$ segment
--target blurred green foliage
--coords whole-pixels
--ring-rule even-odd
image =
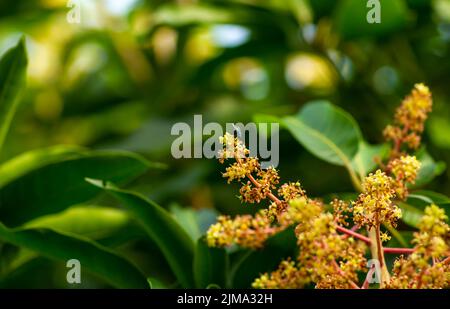
[[[288,0],[284,1],[230,0],[225,1],[81,0],[80,23],[68,23],[66,16],[70,10],[65,0],[37,0],[31,1],[0,2],[0,55],[12,47],[24,34],[28,52],[27,86],[20,94],[20,105],[0,153],[2,167],[0,217],[0,233],[13,243],[0,243],[0,287],[67,287],[64,264],[52,264],[20,246],[31,238],[44,236],[18,230],[16,239],[11,229],[39,215],[48,215],[79,203],[81,213],[92,210],[92,205],[109,205],[79,222],[96,225],[117,208],[117,201],[82,180],[86,177],[128,184],[126,188],[139,192],[169,210],[194,244],[215,219],[217,213],[233,214],[255,212],[259,206],[242,206],[236,196],[237,186],[227,186],[221,176],[222,166],[213,160],[201,159],[174,160],[170,153],[172,124],[181,121],[192,123],[194,114],[202,114],[205,122],[249,122],[257,119],[256,115],[269,115],[277,119],[294,114],[310,100],[327,100],[352,115],[359,125],[355,138],[362,134],[369,145],[382,145],[382,130],[390,121],[395,109],[414,83],[425,82],[433,93],[434,106],[423,138],[431,175],[426,189],[450,195],[450,169],[442,170],[444,165],[450,166],[450,0],[381,0],[381,24],[370,24],[366,22],[367,2],[359,0]],[[129,260],[141,270],[154,286],[203,285],[211,278],[226,282],[221,273],[196,273],[180,280],[173,263],[156,240],[149,240],[133,219],[126,217],[103,226],[98,236],[87,234],[101,245],[102,257],[119,264],[124,261],[110,252],[111,248]],[[294,140],[288,130],[282,130],[280,138],[280,175],[285,181],[298,179],[311,196],[352,191],[352,183],[344,167],[321,161]],[[221,252],[206,252],[200,244],[190,258],[195,262],[230,264],[233,277],[226,285],[247,286],[256,273],[274,266],[265,263],[266,269],[247,267],[257,261],[264,261],[264,253],[233,252],[226,263]],[[71,230],[70,225],[50,224],[79,214],[66,211],[59,219],[43,217],[45,224],[29,222],[32,228],[53,227],[77,235],[71,241],[92,251],[89,243],[79,243],[78,239],[86,230]],[[80,287],[109,287],[112,279],[104,280],[88,275]],[[167,164],[167,169],[152,168],[146,159]],[[50,258],[62,258],[57,248],[50,248]],[[4,125],[5,112],[0,101],[0,126]],[[23,187],[31,188],[35,195],[24,195]],[[69,161],[78,165],[76,169],[66,170]],[[46,279],[39,281],[29,277],[30,273]],[[143,283],[136,274],[133,287]],[[19,179],[20,166],[28,174]],[[92,263],[91,270],[98,273],[98,264]],[[440,173],[436,173],[435,162],[440,162]],[[406,217],[415,223],[414,213]],[[52,204],[44,208],[48,196]],[[49,237],[60,238],[49,230]],[[121,281],[122,274],[111,274]],[[42,150],[51,153],[42,157]]]

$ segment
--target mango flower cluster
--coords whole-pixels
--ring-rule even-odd
[[[400,208],[394,204],[393,199],[396,198],[404,200],[408,194],[407,183],[414,183],[421,165],[415,156],[402,156],[389,162],[388,169],[390,172],[390,176],[380,170],[370,174],[365,179],[363,183],[363,191],[354,203],[353,211],[355,223],[361,226],[365,226],[370,229],[378,224],[385,223],[395,227],[397,220],[401,218],[402,214]]]
[[[377,170],[376,172],[369,175],[363,182],[363,191],[354,203],[353,213],[354,215],[354,222],[360,226],[365,226],[369,229],[375,227],[381,223],[387,223],[392,226],[396,226],[396,222],[401,216],[401,209],[393,203],[392,200],[395,196],[395,191],[393,187],[393,180],[383,172],[381,170]]]
[[[263,274],[252,283],[253,288],[301,288],[306,285],[315,283],[316,288],[353,288],[357,287],[358,278],[357,273],[366,269],[366,260],[364,256],[366,246],[363,242],[338,234],[336,228],[336,218],[330,213],[325,211],[322,203],[302,197],[290,201],[287,213],[301,223],[297,225],[295,231],[299,248],[299,253],[295,261],[289,259],[281,262],[277,270],[273,272]]]
[[[383,132],[386,139],[393,142],[392,156],[397,157],[402,154],[402,145],[415,150],[420,146],[421,134],[424,129],[424,123],[432,109],[432,100],[431,93],[428,87],[421,83],[415,85],[412,93],[405,98],[400,106],[396,111],[393,125],[388,125]]]
[[[283,184],[277,191],[277,186],[279,183],[279,178],[277,170],[273,168],[262,169],[257,158],[249,156],[249,152],[240,140],[227,132],[220,140],[224,148],[219,152],[220,156],[219,161],[223,163],[225,159],[234,158],[235,162],[229,166],[223,176],[228,179],[228,183],[246,178],[250,180],[243,182],[240,191],[240,201],[248,203],[259,203],[263,200],[267,199],[271,200],[271,204],[269,208],[258,213],[254,216],[248,215],[237,216],[232,219],[228,216],[220,216],[217,223],[211,226],[207,232],[206,238],[209,246],[218,247],[228,246],[232,244],[236,244],[242,247],[251,248],[258,248],[262,247],[266,239],[276,233],[281,231],[292,224],[292,218],[282,218],[278,224],[273,224],[274,220],[288,215],[285,211],[288,201],[305,194],[299,183],[291,183]],[[278,192],[280,198],[276,197],[272,192]]]
[[[408,197],[408,192],[407,183],[414,184],[419,170],[422,164],[417,160],[415,156],[402,156],[393,160],[388,164],[388,168],[391,172],[391,175],[393,179],[393,185],[396,195],[400,199],[404,200]]]
[[[425,209],[425,214],[422,218],[419,224],[419,232],[415,232],[413,242],[416,246],[414,248],[414,252],[406,258],[402,256],[394,262],[393,274],[387,288],[415,289],[422,288],[448,288],[450,284],[450,266],[449,259],[444,257],[449,255],[450,241],[450,228],[444,221],[448,219],[444,211],[435,205],[431,205]],[[432,264],[429,263],[432,259]]]
[[[217,222],[208,229],[207,234],[207,242],[210,247],[224,247],[232,244],[236,244],[242,247],[250,248],[254,249],[262,247],[267,238],[282,230],[285,227],[279,226],[271,226],[271,223],[263,211],[254,216],[250,215],[244,215],[236,216],[233,220],[228,216],[219,216]]]

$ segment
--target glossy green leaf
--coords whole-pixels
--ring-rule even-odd
[[[352,168],[359,174],[361,179],[362,179],[366,176],[376,168],[378,164],[375,160],[376,158],[381,159],[385,158],[389,152],[389,147],[387,144],[375,145],[371,145],[365,142],[366,141],[361,141],[359,147],[357,154],[354,157],[352,161]]]
[[[184,287],[194,287],[194,280],[192,270],[194,250],[194,244],[192,240],[186,232],[174,219],[167,211],[155,203],[136,193],[131,192],[119,189],[110,183],[91,179],[86,180],[93,185],[106,191],[121,201],[126,208],[144,228],[152,240],[154,240],[163,253],[175,275]]]
[[[409,204],[402,202],[398,204],[398,205],[402,211],[402,221],[409,225],[416,228],[421,219],[423,215],[423,211]]]
[[[358,125],[349,114],[337,107],[326,101],[316,101],[306,104],[296,116],[285,117],[283,123],[295,138],[309,151],[314,155],[323,160],[336,165],[349,165],[353,157],[357,154],[360,141],[362,138]]]
[[[121,288],[147,288],[149,287],[146,279],[136,267],[123,258],[108,249],[101,246],[90,240],[74,235],[58,233],[48,229],[9,229],[0,223],[0,239],[18,246],[24,247],[40,254],[48,258],[65,262],[71,259],[76,259],[80,261],[82,271],[84,269],[97,275],[113,286]]]
[[[197,219],[196,212],[193,208],[183,208],[175,204],[170,206],[170,212],[174,217],[181,227],[185,229],[185,230],[194,242],[195,242],[201,237],[201,233]]]
[[[112,208],[92,206],[77,206],[68,209],[60,213],[40,217],[24,224],[23,228],[47,228],[57,232],[74,234],[98,241],[112,237],[122,236],[130,232],[131,224],[129,216],[123,210]],[[37,253],[24,248],[20,248],[15,257],[10,263],[5,263],[2,273],[10,272],[39,256]]]
[[[155,278],[147,278],[147,280],[151,289],[165,289],[170,288],[159,280]]]
[[[85,177],[93,177],[123,183],[128,181],[144,173],[151,167],[158,166],[148,162],[138,155],[121,151],[83,151],[67,157],[67,153],[63,152],[59,161],[56,157],[50,163],[43,160],[43,166],[38,163],[29,170],[18,178],[9,176],[14,180],[0,187],[0,217],[3,223],[10,227],[20,225],[37,217],[58,212],[70,206],[84,202],[94,197],[99,191],[84,181]],[[3,166],[9,166],[8,162]]]
[[[43,166],[65,160],[67,159],[79,157],[79,155],[88,151],[86,149],[78,146],[66,145],[58,145],[46,148],[29,151],[17,156],[6,162],[0,165],[0,188],[7,184],[31,171]]]
[[[360,181],[352,166],[352,161],[358,151],[362,138],[360,130],[356,122],[348,113],[326,101],[313,101],[304,106],[296,116],[289,116],[284,118],[282,123],[299,142],[310,152],[317,157],[332,164],[345,166],[356,189],[360,189]]]
[[[428,126],[429,136],[433,143],[435,145],[440,148],[450,149],[450,123],[447,115],[438,115],[434,114],[430,120],[429,118]]]
[[[420,168],[414,185],[410,186],[413,188],[419,187],[424,185],[432,181],[435,177],[439,175],[444,171],[446,167],[444,162],[436,162],[426,150],[423,147],[416,155],[417,159],[422,163]]]
[[[399,205],[402,211],[402,220],[406,223],[411,226],[416,227],[424,214],[424,209],[431,204],[435,204],[444,210],[447,215],[450,216],[450,199],[444,195],[435,192],[427,191],[415,191],[409,195],[406,202],[400,202]]]
[[[408,200],[417,200],[422,202],[426,204],[427,205],[433,204],[438,205],[445,205],[450,204],[450,198],[440,193],[435,192],[426,190],[418,190],[411,192],[408,196]]]
[[[128,214],[122,210],[113,208],[89,206],[77,206],[68,209],[60,213],[40,217],[31,221],[26,223],[23,227],[30,228],[48,228],[57,231],[81,235],[91,239],[101,239],[112,235],[116,233],[122,233],[129,225],[131,220]]]
[[[22,38],[17,44],[16,46],[10,49],[4,54],[0,60],[0,152],[1,152],[6,136],[8,132],[19,102],[19,96],[25,85],[26,78],[27,58],[25,44],[25,38]]]
[[[254,280],[261,274],[275,270],[283,259],[294,256],[297,249],[295,233],[292,228],[290,228],[273,236],[266,241],[264,248],[258,250],[248,251],[242,255],[240,259],[231,266],[231,280],[233,288],[249,288]]]
[[[197,288],[206,288],[212,284],[222,287],[225,287],[227,282],[228,264],[228,258],[225,249],[221,248],[212,248],[208,246],[204,236],[197,241],[194,259],[194,275]]]

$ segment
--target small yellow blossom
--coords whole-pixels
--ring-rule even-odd
[[[391,238],[387,233],[383,232],[380,234],[380,237],[382,242],[386,242],[390,240]]]

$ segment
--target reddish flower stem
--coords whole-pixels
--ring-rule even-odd
[[[370,238],[367,237],[349,229],[339,226],[336,227],[337,231],[338,231],[350,236],[354,237],[365,242],[365,243],[370,244],[371,242]],[[410,248],[393,248],[383,247],[383,251],[384,253],[397,254],[410,254],[412,253],[414,249]]]
[[[247,175],[248,178],[252,183],[254,185],[258,188],[261,187],[261,184],[250,174]],[[272,201],[278,204],[281,204],[281,201],[272,193],[270,191],[267,195]]]
[[[370,238],[367,237],[358,233],[340,226],[337,226],[336,229],[338,231],[348,235],[356,238],[363,241],[368,244],[370,244]]]
[[[255,179],[251,173],[249,173],[246,175],[247,177],[255,187],[260,188],[261,186],[261,184]],[[280,200],[271,192],[270,191],[267,195],[272,201],[278,204],[281,204],[281,200]],[[235,159],[240,165],[242,164],[242,160],[236,155],[235,154]]]
[[[383,250],[384,253],[399,254],[409,254],[413,253],[414,249],[412,248],[392,248],[384,247]]]

